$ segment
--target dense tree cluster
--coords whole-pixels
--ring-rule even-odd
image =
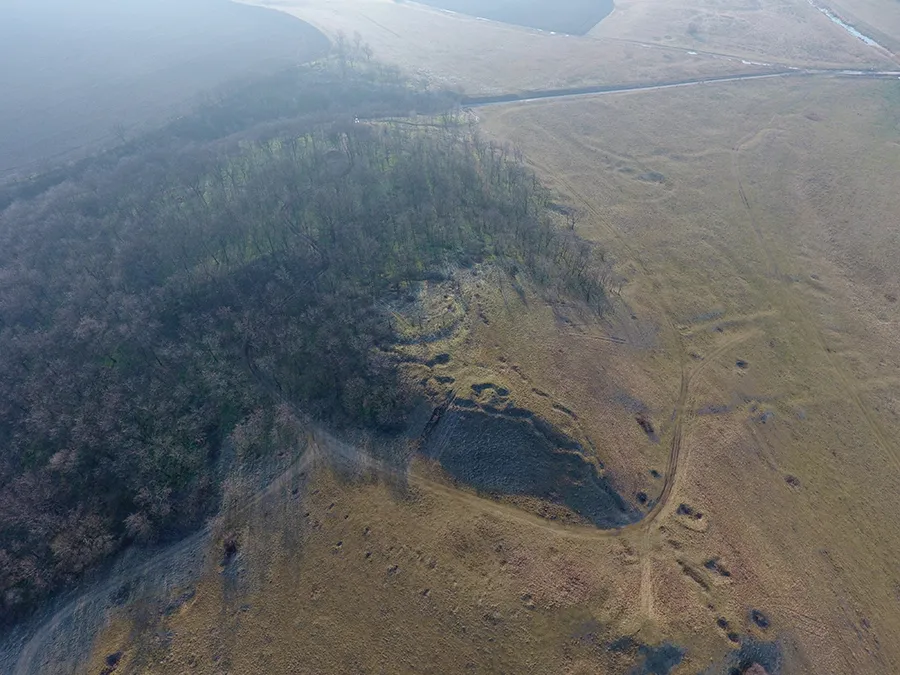
[[[502,148],[481,140],[455,115],[434,116],[427,124],[365,119],[399,112],[412,98],[431,102],[399,79],[384,80],[384,70],[349,69],[343,58],[331,90],[320,68],[299,77],[318,80],[323,99],[334,102],[325,125],[315,106],[274,103],[264,113],[239,112],[262,91],[218,102],[116,152],[12,188],[0,217],[0,615],[7,619],[129,542],[150,540],[194,527],[217,502],[216,468],[228,437],[240,455],[265,452],[289,426],[286,404],[335,427],[354,426],[391,434],[401,428],[414,393],[391,356],[393,335],[382,299],[433,273],[487,259],[599,307],[605,302],[592,248],[550,222],[544,192],[522,162]]]

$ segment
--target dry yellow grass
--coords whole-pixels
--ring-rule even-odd
[[[856,26],[867,35],[872,35],[880,43],[890,48],[895,53],[900,52],[900,4],[886,0],[838,0],[827,3],[845,19]]]
[[[423,76],[438,85],[459,88],[470,94],[486,94],[570,87],[595,84],[679,80],[734,73],[757,72],[766,68],[719,55],[690,54],[685,50],[607,40],[542,33],[534,30],[457,15],[452,15],[412,3],[396,3],[384,0],[286,0],[267,5],[303,19],[333,37],[339,30],[351,37],[356,31],[371,45],[377,58]],[[859,59],[848,57],[840,63],[860,63]]]
[[[624,673],[634,662],[604,647],[624,634],[653,645],[668,639],[688,649],[679,673],[699,673],[734,647],[727,632],[782,642],[786,673],[900,673],[900,586],[900,531],[893,522],[900,479],[900,291],[896,159],[900,137],[897,84],[817,78],[728,84],[495,107],[478,111],[485,132],[522,149],[543,180],[579,211],[577,231],[609,251],[621,289],[615,312],[601,321],[481,278],[465,283],[466,318],[448,342],[423,347],[422,357],[446,349],[453,359],[440,369],[459,393],[487,380],[507,388],[514,403],[531,408],[577,438],[590,438],[620,492],[660,494],[649,470],[667,471],[672,441],[681,440],[671,498],[652,517],[617,534],[543,520],[529,512],[536,504],[489,500],[451,484],[437,467],[417,459],[405,490],[379,480],[339,479],[321,463],[299,499],[286,494],[232,525],[240,538],[239,575],[219,569],[216,548],[195,597],[171,616],[147,618],[125,607],[94,645],[96,666],[105,654],[125,650],[119,673],[246,672],[443,672]],[[324,28],[360,31],[383,55],[478,91],[552,87],[588,76],[574,71],[496,65],[477,48],[503,32],[536,40],[533,33],[474,21],[472,31],[387,3],[361,2],[362,14],[311,2],[290,10]],[[747,50],[792,59],[870,59],[791,4],[779,33],[790,37],[808,20],[813,27],[803,53],[783,50],[778,39],[748,43]],[[629,410],[629,400],[644,403],[661,435],[659,444],[646,439]],[[772,622],[766,631],[749,622],[749,609],[762,609]],[[762,26],[776,15],[763,6]],[[713,558],[727,576],[705,566]],[[613,62],[611,73],[634,67]],[[703,517],[685,515],[682,503]]]
[[[628,612],[629,596],[637,594],[638,565],[619,540],[582,541],[507,520],[439,492],[414,486],[403,500],[382,484],[343,484],[325,470],[315,477],[316,492],[307,500],[251,522],[242,533],[242,564],[249,570],[230,600],[227,579],[212,568],[189,606],[152,626],[136,639],[124,639],[114,627],[98,645],[97,653],[108,653],[124,648],[134,672],[158,673],[275,672],[309,673],[404,672],[441,673],[471,672],[471,665],[498,672],[564,672],[558,666],[584,660],[596,665],[611,659],[586,641],[581,645],[575,637],[581,631],[594,631],[599,641],[607,637],[609,624]],[[598,555],[621,563],[614,577],[593,562]],[[154,636],[168,632],[172,637],[168,648],[160,649]],[[285,532],[294,539],[285,555]],[[559,632],[572,634],[572,640],[558,641]]]

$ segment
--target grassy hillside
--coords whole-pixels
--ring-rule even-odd
[[[410,284],[485,260],[599,308],[606,302],[591,248],[553,225],[544,191],[523,164],[505,148],[478,139],[462,119],[446,114],[410,121],[368,121],[370,117],[441,106],[444,99],[414,88],[394,72],[363,63],[361,53],[340,52],[330,64],[297,69],[238,90],[155,133],[80,164],[8,188],[0,218],[0,421],[0,584],[4,619],[11,619],[37,597],[74,578],[129,542],[148,542],[195,526],[218,502],[218,477],[230,461],[251,462],[291,444],[297,419],[314,418],[334,428],[360,428],[388,436],[402,431],[413,402],[424,393],[402,373],[391,345],[398,340],[390,306],[410,294]]]

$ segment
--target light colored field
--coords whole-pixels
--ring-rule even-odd
[[[900,147],[900,89],[896,82],[801,79],[747,82],[492,107],[477,111],[484,132],[523,150],[543,181],[578,210],[577,231],[604,246],[613,260],[618,309],[601,321],[485,278],[464,285],[468,317],[448,343],[427,347],[453,354],[443,371],[459,394],[486,380],[507,387],[517,405],[528,406],[577,438],[590,438],[616,487],[625,495],[666,496],[651,469],[674,477],[665,506],[637,525],[613,534],[537,518],[532,503],[490,500],[451,485],[436,467],[416,459],[406,490],[377,479],[338,479],[321,465],[296,500],[288,491],[231,525],[242,541],[237,566],[223,571],[215,548],[195,595],[167,616],[141,607],[124,609],[97,640],[89,672],[100,672],[106,654],[125,651],[118,673],[243,672],[441,672],[625,673],[635,662],[605,647],[624,634],[651,645],[670,640],[688,649],[678,675],[715,668],[735,645],[726,633],[781,642],[785,673],[900,673],[900,529],[894,525],[900,474],[900,287],[896,161]],[[313,1],[282,6],[328,32],[359,30],[381,57],[474,92],[558,87],[603,78],[660,77],[684,66],[639,60],[670,53],[633,46],[635,62],[614,53],[594,71],[573,60],[576,50],[609,49],[611,44],[545,35],[388,3]],[[863,63],[878,59],[795,2],[780,8],[720,6],[707,50],[830,63]],[[685,27],[683,14],[624,12],[620,20],[647,41]],[[654,444],[634,422],[635,403],[647,410],[661,438]],[[748,619],[754,607],[772,620],[764,631]],[[706,567],[715,558],[728,577]],[[679,514],[681,503],[703,516]]]
[[[592,36],[635,40],[681,47],[694,50],[727,53],[758,61],[790,63],[797,65],[816,65],[848,63],[863,64],[884,62],[885,56],[848,34],[830,21],[805,0],[750,0],[743,2],[722,0],[619,0],[613,13],[591,31]]]
[[[132,644],[122,668],[126,672],[163,673],[265,672],[318,673],[390,672],[453,673],[470,672],[472,665],[495,672],[559,672],[558,665],[573,662],[570,646],[558,639],[560,632],[575,634],[595,617],[605,624],[628,612],[629,597],[638,594],[639,567],[626,545],[616,539],[582,541],[475,508],[453,494],[416,486],[404,501],[383,485],[349,487],[325,473],[316,476],[317,494],[303,504],[296,503],[252,524],[243,533],[248,572],[232,602],[222,600],[228,581],[213,569],[193,600],[157,626],[173,636],[169,648],[155,647],[150,632],[139,650],[127,630],[112,628],[96,648],[97,658],[88,672],[99,672],[103,656]],[[589,643],[573,647],[580,658],[591,664],[611,660]],[[594,564],[595,556],[620,560],[621,566],[613,575]],[[292,536],[303,555],[283,555],[284,536]],[[608,628],[593,628],[602,641]]]
[[[688,50],[544,33],[529,29],[447,13],[412,3],[398,3],[382,0],[285,0],[277,3],[260,3],[295,15],[333,37],[340,30],[350,37],[357,31],[373,48],[377,59],[396,64],[437,84],[461,89],[472,95],[570,87],[591,84],[679,80],[731,73],[759,72],[766,68],[719,55],[689,54]],[[841,63],[860,63],[851,54]]]
[[[213,562],[193,601],[135,634],[131,622],[114,623],[96,645],[96,657],[125,648],[124,672],[213,672],[223,662],[236,672],[379,672],[465,672],[469,664],[487,672],[627,672],[631,662],[602,648],[621,634],[649,642],[672,640],[689,650],[678,673],[696,673],[734,647],[716,621],[723,617],[740,637],[781,640],[787,673],[886,673],[900,670],[897,557],[900,545],[892,498],[900,488],[900,346],[896,233],[890,224],[900,205],[890,169],[899,139],[895,84],[805,80],[801,83],[762,82],[499,107],[482,112],[485,130],[524,149],[544,179],[580,209],[579,232],[609,249],[623,278],[622,301],[638,318],[633,334],[617,316],[606,325],[573,321],[586,339],[534,297],[482,290],[488,324],[472,322],[449,367],[461,389],[486,375],[511,388],[513,397],[540,410],[528,392],[537,387],[574,411],[624,491],[643,485],[648,467],[661,467],[674,429],[663,421],[679,400],[680,372],[688,373],[682,443],[672,497],[656,518],[616,535],[541,521],[522,510],[449,487],[433,467],[417,462],[406,494],[372,482],[335,481],[326,470],[315,475],[308,499],[276,501],[241,525],[243,582],[234,588]],[[643,440],[616,391],[643,398],[662,425],[661,446]],[[765,632],[749,624],[749,608],[761,609],[773,623]],[[703,565],[714,557],[731,575],[725,578]],[[628,336],[631,345],[614,345],[601,338],[611,334]],[[677,513],[682,502],[704,515],[698,520]],[[664,175],[662,184],[635,178],[651,170]],[[153,635],[171,635],[165,647]]]
[[[681,350],[716,359],[692,384],[691,408],[725,404],[731,409],[718,415],[696,415],[688,420],[673,503],[685,502],[708,513],[710,527],[703,533],[685,532],[675,519],[661,521],[652,559],[656,596],[650,606],[655,621],[682,620],[690,606],[756,606],[769,611],[774,624],[797,641],[810,663],[789,672],[896,672],[900,666],[900,654],[889,637],[900,629],[896,559],[900,546],[900,532],[892,525],[892,495],[900,488],[900,374],[896,260],[900,252],[894,224],[900,205],[891,168],[899,144],[895,83],[856,85],[805,82],[802,86],[758,83],[695,90],[510,107],[486,112],[485,127],[521,146],[545,176],[592,215],[581,232],[604,243],[634,275],[626,296],[655,316],[679,326]],[[679,579],[678,558],[697,560],[719,555],[733,567],[729,584],[710,593]],[[649,186],[633,179],[634,169],[665,174],[665,184]],[[663,540],[675,536],[681,547],[673,551]],[[749,362],[747,371],[734,367],[737,358]],[[721,319],[695,318],[721,311]],[[797,477],[798,488],[786,483],[786,476]],[[764,425],[760,414],[775,413]]]

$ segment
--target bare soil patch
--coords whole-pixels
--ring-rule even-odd
[[[479,407],[463,408],[453,406],[445,412],[424,441],[423,450],[425,455],[439,462],[446,471],[457,480],[489,494],[532,496],[548,502],[564,505],[581,518],[601,528],[619,527],[637,521],[641,515],[630,506],[580,453],[580,446],[529,411],[520,409],[489,411]]]

